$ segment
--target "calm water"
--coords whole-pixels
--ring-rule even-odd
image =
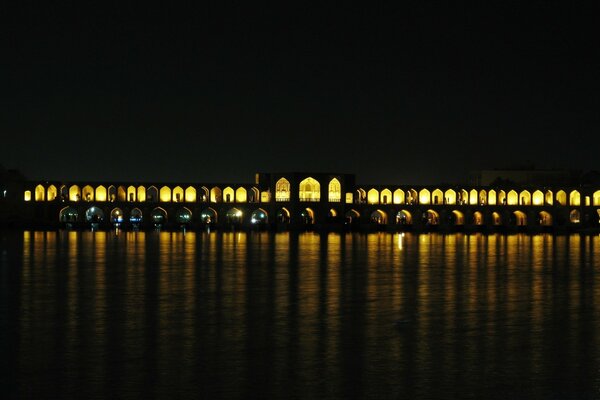
[[[418,234],[319,234],[120,232],[0,232],[2,360],[7,362],[1,383],[7,398],[233,398],[404,398],[409,399],[488,398],[600,399],[600,236]]]

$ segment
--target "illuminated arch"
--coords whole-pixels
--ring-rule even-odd
[[[32,197],[32,194],[30,190],[26,190],[25,192],[24,190],[24,201],[27,202],[31,201]]]
[[[314,216],[314,212],[311,208],[307,208],[303,210],[302,210],[300,214],[300,218],[302,223],[308,225],[313,224],[315,219]]]
[[[177,223],[181,225],[185,225],[189,224],[192,220],[192,214],[191,210],[186,207],[181,207],[176,211],[175,215],[175,219]]]
[[[510,205],[517,205],[519,201],[517,192],[514,190],[510,190],[507,195],[507,204]]]
[[[546,211],[541,211],[539,214],[539,224],[542,226],[550,226],[553,224],[552,215]]]
[[[423,215],[424,223],[427,225],[439,225],[440,217],[439,218],[439,213],[431,209],[428,209]]]
[[[483,214],[479,211],[475,211],[473,214],[473,224],[479,226],[484,224],[484,219]]]
[[[255,187],[250,188],[251,194],[250,202],[260,202],[260,191]]]
[[[593,193],[593,206],[599,206],[600,204],[600,190],[598,190]]]
[[[143,219],[143,215],[141,210],[138,208],[133,208],[131,211],[129,221],[130,219],[130,223],[136,226],[141,223]]]
[[[328,215],[330,218],[334,218],[337,217],[337,211],[333,208],[329,210]]]
[[[124,219],[124,215],[123,211],[119,208],[117,207],[112,210],[110,214],[110,222],[115,225],[118,225],[122,223]]]
[[[225,187],[227,188],[223,189],[223,198],[225,203],[229,203],[234,202],[235,197],[235,193],[232,187]]]
[[[81,197],[81,193],[80,189],[78,185],[72,185],[69,189],[69,200],[73,202],[75,202],[79,201]]]
[[[463,189],[462,188],[459,192],[459,199],[458,204],[468,204],[468,199],[469,195],[467,190]]]
[[[151,211],[150,218],[152,222],[156,226],[160,226],[165,223],[166,223],[168,219],[168,215],[166,211],[166,210],[161,207],[156,207]]]
[[[46,189],[40,184],[38,184],[35,188],[34,192],[35,194],[34,198],[36,202],[37,201],[44,201],[45,199],[45,195]]]
[[[347,204],[352,204],[353,202],[353,193],[351,192],[347,192],[345,196],[346,205]]]
[[[136,200],[136,196],[137,192],[135,186],[130,185],[130,186],[127,187],[127,200],[130,202],[135,202]]]
[[[559,205],[564,206],[566,205],[566,192],[562,190],[559,190],[556,194],[556,198],[555,196],[556,201]]]
[[[299,183],[299,201],[317,202],[321,201],[320,200],[320,183],[315,179],[311,177],[307,177]]]
[[[228,210],[225,215],[226,223],[231,224],[238,224],[242,222],[243,216],[243,212],[237,208],[236,209],[235,207]]]
[[[413,221],[412,215],[409,211],[405,210],[400,210],[396,215],[396,223],[400,225],[412,225]]]
[[[213,187],[210,191],[210,202],[213,203],[218,203],[222,201],[222,193],[221,189],[217,187]]]
[[[172,198],[171,198],[173,202],[183,202],[184,200],[184,191],[182,187],[178,186],[176,186],[172,191]]]
[[[502,224],[502,220],[500,214],[497,212],[493,212],[492,215],[492,219],[493,225],[497,226]]]
[[[575,209],[570,212],[569,217],[570,222],[574,224],[580,223],[580,214],[579,210]]]
[[[504,190],[500,190],[498,193],[497,202],[497,204],[502,205],[506,205],[507,203],[507,199],[506,194]]]
[[[284,207],[278,210],[276,214],[276,218],[278,223],[289,223],[290,221],[290,212]]]
[[[290,183],[287,179],[282,177],[276,183],[275,192],[275,196],[276,202],[289,202],[291,198],[291,187]]]
[[[360,213],[357,211],[353,209],[351,209],[345,213],[345,216],[346,222],[350,224],[355,222],[359,221],[360,217]]]
[[[488,199],[487,204],[490,205],[496,205],[497,203],[497,194],[495,190],[494,189],[490,189],[488,193]]]
[[[365,202],[367,199],[367,195],[364,189],[360,188],[356,190],[357,194],[358,203],[365,203]]]
[[[59,221],[62,222],[76,222],[78,219],[78,213],[77,209],[71,206],[67,206],[60,210],[59,215]]]
[[[579,191],[575,190],[574,190],[570,192],[569,199],[569,205],[572,206],[580,206],[581,202],[581,196]]]
[[[464,215],[463,213],[457,210],[453,210],[451,216],[453,225],[464,225],[465,220]]]
[[[373,188],[369,190],[367,196],[367,200],[368,204],[378,204],[379,200],[379,191],[374,188]]]
[[[196,202],[196,189],[192,186],[188,186],[185,191],[185,202],[189,202],[188,203],[192,202]]]
[[[341,200],[341,185],[338,179],[337,178],[333,178],[329,183],[328,188],[328,198],[329,202],[340,202]]]
[[[383,211],[378,209],[374,211],[373,211],[370,216],[370,220],[371,222],[376,224],[381,225],[387,224],[387,214]]]
[[[545,203],[548,205],[553,205],[553,195],[552,191],[548,190],[545,194]]]
[[[479,191],[479,204],[482,205],[486,205],[488,200],[487,197],[487,192],[483,189]]]
[[[409,189],[408,192],[408,204],[414,204],[418,202],[418,194],[416,190],[414,189]]]
[[[235,194],[235,198],[237,203],[246,203],[247,201],[247,192],[245,188],[243,187],[238,187],[236,190]]]
[[[144,186],[138,186],[137,189],[137,201],[140,202],[145,202],[146,200],[146,190]]]
[[[404,204],[405,202],[405,195],[404,191],[400,189],[396,189],[393,194],[393,203],[396,204]]]
[[[154,186],[150,186],[147,191],[147,201],[150,202],[158,202],[159,198],[158,193],[158,189]]]
[[[515,225],[520,226],[526,226],[527,224],[527,217],[525,213],[521,211],[518,210],[513,212],[514,219]]]
[[[106,202],[108,198],[107,195],[107,189],[102,185],[98,185],[100,186],[96,187],[95,194],[96,201],[102,202]]]
[[[103,212],[101,208],[94,206],[93,206],[86,210],[85,215],[85,221],[88,222],[95,223],[99,223],[103,221],[105,217]]]
[[[117,195],[118,201],[123,202],[127,201],[126,200],[126,191],[124,186],[118,186],[117,191]]]
[[[540,206],[544,204],[544,197],[543,193],[539,190],[537,190],[533,192],[532,199],[532,204],[535,206]]]
[[[251,219],[250,220],[252,224],[267,224],[268,222],[268,215],[267,213],[264,209],[260,208],[255,210],[254,210],[251,215]]]
[[[444,192],[444,200],[445,204],[455,205],[456,203],[456,193],[453,189],[449,189]]]
[[[108,188],[108,198],[110,202],[112,202],[116,201],[116,194],[117,190],[115,186],[114,185],[110,185]]]
[[[161,186],[159,197],[160,195],[160,201],[163,202],[171,202],[171,197],[172,199],[171,193],[171,189],[167,186],[163,186],[162,188]]]
[[[200,201],[203,202],[208,202],[210,198],[210,192],[208,188],[204,186],[203,186],[199,189],[200,195]]]
[[[200,219],[203,224],[212,224],[216,223],[218,219],[218,215],[216,211],[211,207],[209,207],[201,211],[200,218]]]
[[[440,204],[444,203],[443,193],[440,189],[436,189],[431,193],[432,204]]]
[[[383,189],[380,194],[380,203],[383,204],[390,204],[392,201],[392,194],[391,190],[387,189]]]
[[[430,204],[431,200],[431,195],[429,190],[425,188],[424,188],[420,190],[419,195],[419,203],[422,204]]]
[[[478,204],[478,193],[476,189],[472,189],[469,193],[469,203],[470,205],[474,205]]]
[[[522,205],[530,205],[531,203],[531,195],[529,191],[525,190],[522,190],[519,196],[519,203]]]
[[[57,187],[54,185],[50,185],[47,190],[47,201],[54,201],[57,197],[58,193],[57,192]]]
[[[91,185],[87,185],[82,188],[82,196],[85,201],[94,201],[94,190]]]

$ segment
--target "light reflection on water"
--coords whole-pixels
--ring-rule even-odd
[[[151,397],[250,398],[599,398],[599,286],[597,282],[600,236],[418,234],[345,234],[125,232],[37,232],[2,233],[2,291],[8,317],[2,319],[10,370],[2,382],[13,398],[130,398]]]

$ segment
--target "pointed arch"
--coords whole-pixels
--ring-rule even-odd
[[[149,187],[147,191],[147,201],[150,202],[159,202],[158,189],[153,185]]]
[[[388,204],[392,202],[392,191],[386,188],[382,190],[380,196],[380,203],[383,204]]]
[[[250,190],[251,194],[249,201],[253,203],[257,203],[260,202],[260,192],[258,188],[254,187],[253,186]]]
[[[514,221],[516,226],[526,226],[527,224],[527,217],[525,213],[521,211],[517,210],[513,212]]]
[[[233,189],[233,188],[228,186],[224,189],[223,190],[223,199],[225,203],[231,203],[235,201],[235,193]]]
[[[488,199],[487,204],[490,205],[496,205],[497,203],[497,194],[495,190],[494,189],[490,189],[488,193]]]
[[[522,190],[519,196],[519,204],[524,205],[530,205],[531,203],[531,195],[529,191],[527,190]]]
[[[593,193],[593,206],[599,206],[600,204],[600,190],[598,190]]]
[[[463,225],[464,225],[465,220],[464,215],[461,211],[457,210],[453,210],[451,216],[452,220],[452,224],[456,226]]]
[[[387,224],[387,213],[382,210],[378,209],[374,211],[373,211],[370,216],[370,221],[378,225],[383,225]]]
[[[507,204],[507,200],[506,193],[504,190],[500,190],[498,193],[498,199],[497,204],[501,205],[505,205]]]
[[[145,202],[146,200],[146,191],[145,187],[140,185],[141,186],[138,186],[136,191],[137,195],[137,201],[140,202]]]
[[[191,203],[196,202],[196,189],[192,186],[188,186],[185,190],[185,196],[184,194],[185,200],[185,202]]]
[[[357,211],[353,209],[351,209],[345,213],[345,219],[346,223],[350,224],[358,222],[360,219],[360,213]]]
[[[396,223],[400,225],[412,225],[413,221],[413,219],[412,215],[409,211],[405,210],[400,210],[396,215]]]
[[[541,211],[539,214],[539,224],[542,226],[552,226],[553,224],[553,220],[552,216],[549,212],[545,211]]]
[[[108,198],[107,194],[107,190],[103,185],[99,185],[95,190],[95,197],[96,201],[101,202],[106,202]]]
[[[556,198],[555,198],[557,203],[562,206],[565,206],[567,202],[566,201],[566,192],[563,190],[559,190],[556,194]]]
[[[161,186],[159,197],[160,195],[160,201],[163,202],[171,202],[171,189],[167,186],[163,186],[162,188]]]
[[[92,186],[91,185],[87,185],[82,188],[82,196],[84,200],[84,201],[91,202],[89,201],[94,201],[94,190]]]
[[[300,218],[302,223],[306,225],[309,225],[314,224],[315,219],[315,215],[313,210],[310,208],[306,208],[300,212]]]
[[[252,212],[250,220],[252,224],[267,224],[268,222],[268,213],[262,208],[258,208]]]
[[[475,211],[473,214],[473,224],[479,226],[483,225],[484,223],[484,218],[482,212],[478,211]]]
[[[330,180],[328,187],[328,201],[331,202],[340,202],[341,200],[341,185],[340,181],[336,178],[335,177]]]
[[[137,192],[135,186],[131,185],[127,187],[127,201],[132,202],[136,202],[136,196]]]
[[[471,189],[469,193],[469,203],[470,205],[474,205],[478,204],[478,193],[476,189]]]
[[[53,201],[57,198],[58,194],[57,191],[57,187],[54,185],[50,185],[47,190],[47,201]]]
[[[571,223],[575,224],[580,223],[580,213],[578,209],[574,209],[570,212],[569,217],[569,219]]]
[[[284,207],[282,207],[277,211],[276,215],[276,219],[278,223],[283,223],[283,224],[291,222],[290,221],[290,213],[288,209]]]
[[[184,191],[182,187],[180,186],[176,186],[172,191],[172,201],[175,202],[183,202],[184,200]]]
[[[114,185],[110,185],[108,188],[108,198],[110,202],[113,202],[117,200],[117,194],[116,196],[117,191],[116,187]]]
[[[447,189],[444,194],[444,203],[446,204],[455,205],[456,203],[457,196],[455,191],[452,189]]]
[[[408,204],[418,204],[418,194],[416,190],[412,188],[408,190],[408,201],[407,199]]]
[[[368,204],[378,204],[379,202],[379,192],[377,189],[373,188],[369,190],[367,196],[367,200]]]
[[[367,200],[367,194],[365,190],[361,188],[360,188],[356,190],[358,203],[365,203]]]
[[[482,205],[486,205],[488,201],[488,198],[486,190],[482,189],[479,192],[479,204]]]
[[[432,193],[431,195],[432,203],[433,204],[435,205],[444,203],[443,192],[438,188],[436,188]]]
[[[117,191],[117,197],[119,202],[125,202],[126,200],[126,190],[124,186],[118,186]]]
[[[211,207],[209,207],[201,211],[200,219],[203,224],[212,224],[217,223],[218,219],[218,215],[216,211],[216,210]]]
[[[502,220],[500,214],[497,212],[493,212],[492,215],[492,221],[494,226],[498,226],[502,224]]]
[[[425,188],[424,188],[420,190],[419,195],[419,204],[430,204],[431,200],[431,195],[429,190]]]
[[[581,196],[579,191],[575,190],[574,190],[570,192],[569,197],[569,205],[572,206],[580,206],[581,204]]]
[[[544,199],[546,204],[549,205],[553,205],[553,193],[551,190],[547,190],[545,194],[545,199]]]
[[[175,216],[175,220],[181,225],[185,225],[189,224],[192,220],[192,213],[190,209],[186,207],[181,207],[176,211]]]
[[[519,200],[517,192],[514,190],[510,190],[507,195],[507,204],[510,205],[517,205]]]
[[[320,202],[320,183],[315,179],[311,177],[307,177],[299,183],[299,200],[307,202]]]
[[[160,226],[168,221],[168,215],[166,211],[166,210],[161,207],[156,207],[151,211],[150,218],[152,222],[153,222],[155,226]]]
[[[238,187],[235,192],[235,198],[237,203],[246,203],[247,201],[247,192],[245,188],[243,187]]]
[[[433,225],[439,225],[440,217],[439,218],[439,213],[434,210],[430,209],[423,214],[423,220],[425,224],[430,226]]]
[[[204,203],[209,201],[210,199],[210,193],[209,189],[205,186],[203,186],[199,189],[200,195],[200,201]]]
[[[40,184],[39,184],[35,187],[34,194],[35,192],[34,199],[36,201],[45,201],[45,195],[46,191],[45,187]]]
[[[290,182],[286,178],[282,177],[276,182],[275,191],[275,196],[276,202],[289,202],[291,198],[291,189]]]
[[[220,203],[222,200],[222,192],[220,188],[215,186],[210,191],[210,202],[213,203]]]
[[[80,200],[81,198],[81,193],[80,189],[78,185],[71,185],[69,189],[69,200],[73,202],[76,202]]]
[[[532,195],[532,204],[535,206],[540,206],[544,204],[544,197],[543,193],[539,190],[535,190]]]
[[[396,189],[393,194],[393,203],[396,204],[404,204],[405,202],[405,194],[403,190],[401,189]]]

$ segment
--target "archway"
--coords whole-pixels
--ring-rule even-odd
[[[351,209],[345,213],[345,219],[346,223],[350,224],[359,222],[360,217],[360,213],[357,211],[353,209]]]
[[[379,191],[374,188],[373,188],[369,190],[367,194],[367,200],[368,204],[378,204],[379,202]]]
[[[311,208],[307,208],[300,212],[301,223],[306,224],[306,225],[313,224],[314,222],[314,212]]]
[[[341,185],[338,179],[333,177],[329,183],[328,192],[328,201],[331,202],[340,202],[341,200]]]
[[[234,207],[228,210],[225,215],[226,223],[231,224],[241,224],[243,215],[242,211]]]
[[[160,227],[161,226],[167,222],[167,211],[160,207],[156,207],[156,208],[152,210],[150,217],[152,222],[153,222],[156,227]]]
[[[320,183],[315,179],[311,177],[307,177],[299,183],[299,200],[303,202],[320,202]]]
[[[260,225],[264,225],[268,223],[268,215],[267,213],[264,209],[260,208],[255,210],[254,210],[251,215],[251,223],[254,224]]]
[[[483,213],[479,211],[475,211],[473,214],[473,224],[479,226],[484,224],[484,220]]]
[[[96,201],[101,202],[106,202],[107,200],[107,190],[103,185],[99,185],[95,190],[95,197]]]
[[[378,210],[373,211],[370,216],[370,221],[375,224],[382,225],[387,223],[387,214],[383,211],[378,209]]]
[[[110,216],[110,221],[113,225],[118,226],[123,222],[124,216],[123,211],[119,208],[115,208],[111,211]]]
[[[396,223],[400,225],[412,225],[412,215],[409,211],[405,210],[400,210],[396,215]]]
[[[423,220],[424,224],[429,226],[434,225],[438,225],[439,223],[439,213],[433,210],[430,209],[423,213]]]
[[[552,216],[549,212],[545,211],[541,211],[539,214],[539,224],[542,226],[551,226],[553,221],[552,220]]]
[[[59,215],[59,221],[62,222],[76,222],[78,219],[78,213],[77,209],[71,206],[69,206],[60,210]]]
[[[213,208],[209,207],[208,207],[201,212],[200,219],[203,224],[207,224],[216,223],[218,218],[218,214],[217,213]]]
[[[86,211],[85,216],[86,222],[95,223],[99,223],[103,221],[105,217],[103,210],[98,207],[92,206]]]
[[[286,224],[290,222],[290,213],[286,208],[282,208],[278,210],[276,215],[276,219],[278,223],[286,223]]]
[[[500,215],[498,212],[494,212],[493,211],[492,216],[493,225],[498,226],[502,224],[502,220]]]
[[[452,225],[459,226],[464,225],[464,219],[465,221],[464,215],[461,211],[457,210],[453,210],[451,214],[451,221]]]
[[[238,187],[235,192],[235,198],[237,203],[246,203],[247,201],[247,190],[243,187]]]
[[[46,189],[40,184],[35,187],[35,195],[34,197],[35,201],[44,201],[45,199],[45,197]]]
[[[569,217],[570,222],[574,224],[580,223],[580,214],[579,210],[575,209],[570,212]]]
[[[131,211],[129,220],[132,225],[136,226],[140,224],[142,222],[143,218],[142,212],[139,208],[135,208],[131,210]]]
[[[526,226],[527,224],[527,218],[525,213],[521,211],[518,210],[513,212],[514,221],[514,225],[519,226]]]
[[[290,183],[287,179],[282,177],[276,182],[275,191],[275,198],[276,202],[289,202],[291,198]]]
[[[47,190],[47,201],[54,201],[58,195],[56,186],[54,185],[50,185]]]
[[[192,220],[192,212],[186,207],[182,207],[176,211],[175,218],[176,222],[180,224],[181,225],[185,225],[189,224]]]

